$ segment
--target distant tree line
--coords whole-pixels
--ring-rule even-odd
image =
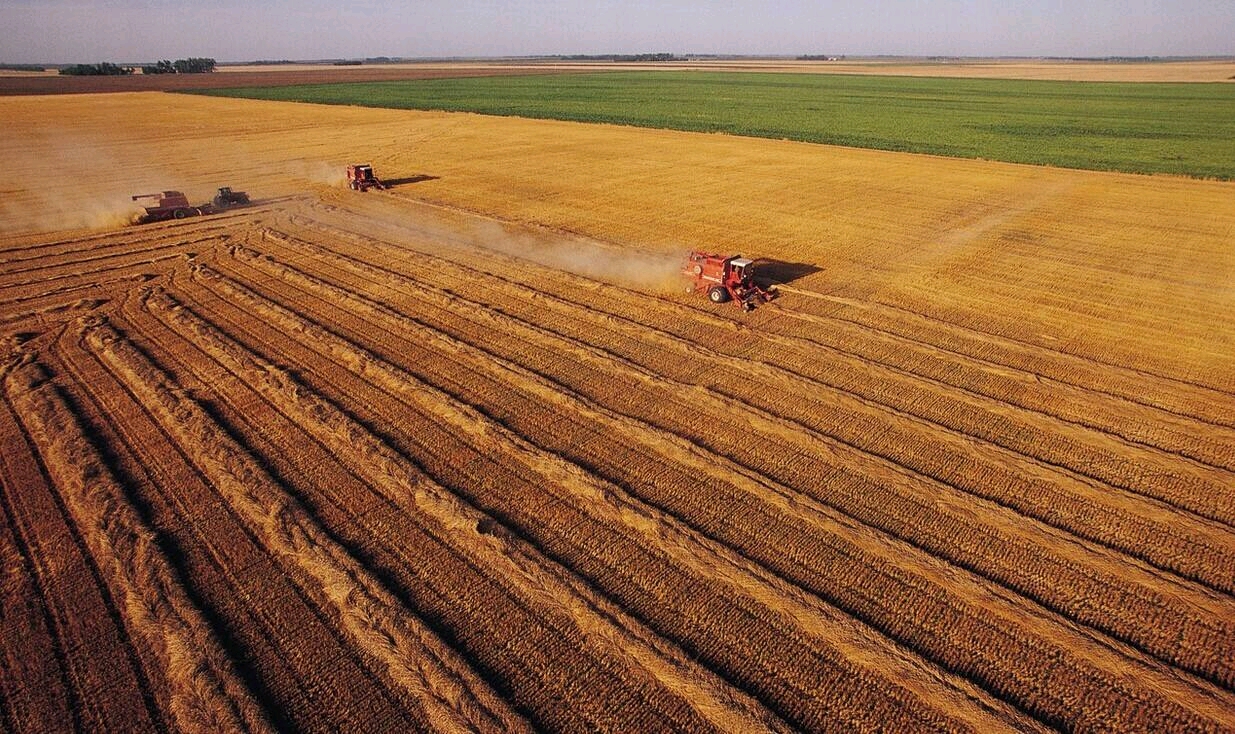
[[[106,62],[96,64],[77,64],[60,68],[59,75],[87,76],[109,76],[132,75],[136,70],[132,67],[123,67]]]
[[[192,58],[174,60],[162,60],[153,65],[141,66],[143,74],[169,74],[178,73],[182,74],[197,73],[206,73],[215,72],[216,62],[213,58]]]
[[[46,67],[40,65],[26,64],[0,64],[0,70],[9,71],[17,71],[40,72],[46,71]]]
[[[796,60],[805,61],[818,61],[841,60],[845,60],[845,55],[811,54],[807,55],[800,55],[796,57]]]

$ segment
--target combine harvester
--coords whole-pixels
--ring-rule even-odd
[[[706,293],[710,301],[717,303],[732,301],[747,311],[752,311],[757,303],[766,303],[776,297],[776,290],[762,288],[753,281],[753,261],[737,255],[727,257],[693,250],[683,264],[682,274],[691,280],[684,290],[688,293]]]
[[[250,200],[246,192],[237,192],[228,187],[221,187],[211,202],[198,206],[191,205],[186,195],[179,191],[163,191],[158,193],[133,195],[130,200],[137,202],[146,210],[135,222],[140,224],[205,215],[236,206],[248,205]]]
[[[348,166],[346,171],[349,188],[356,191],[365,192],[370,188],[375,188],[379,190],[384,190],[388,187],[381,180],[376,177],[370,164],[353,164]]]

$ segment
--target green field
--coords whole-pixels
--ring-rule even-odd
[[[197,93],[264,99],[411,109],[459,111],[724,133],[860,147],[1091,169],[1235,179],[1235,84],[1108,83],[763,73],[663,72],[650,71],[495,77],[208,90]]]

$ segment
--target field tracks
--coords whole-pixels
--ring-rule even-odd
[[[680,655],[632,626],[617,609],[610,608],[587,587],[576,582],[512,536],[484,530],[494,522],[420,474],[418,469],[339,409],[300,384],[293,377],[245,349],[165,293],[154,292],[143,301],[147,309],[185,337],[203,345],[217,360],[245,379],[272,402],[300,420],[321,442],[339,454],[354,457],[353,469],[400,506],[411,501],[417,511],[440,526],[442,534],[456,539],[459,550],[530,605],[555,610],[586,633],[591,641],[633,667],[645,670],[697,708],[698,713],[722,729],[760,728],[772,724],[766,713],[690,664]],[[419,397],[417,389],[404,383],[406,376],[393,373],[378,360],[346,350],[364,374],[377,375],[403,393]],[[439,416],[490,442],[495,438],[459,405],[441,412],[439,402]],[[205,267],[198,267],[198,273],[210,273]],[[237,288],[232,294],[244,296]]]
[[[257,536],[288,565],[312,581],[335,604],[345,630],[365,652],[386,669],[392,680],[420,705],[427,724],[440,731],[468,731],[476,729],[523,731],[524,723],[438,639],[406,610],[375,578],[326,535],[299,503],[289,496],[186,395],[110,325],[91,325],[83,332],[86,345],[151,408]]]
[[[713,381],[701,392],[698,385],[672,382],[684,405],[700,403],[699,398],[717,402],[716,415],[758,414],[770,439],[799,445],[798,453],[809,456],[823,445],[834,445],[841,455],[853,454],[857,464],[868,463],[874,454],[892,471],[933,479],[1017,510],[1040,516],[1042,520],[1132,554],[1152,554],[1146,559],[1191,578],[1195,574],[1216,588],[1229,590],[1234,580],[1221,564],[1229,561],[1222,551],[1229,544],[1230,533],[1207,525],[1205,521],[1180,513],[1177,520],[1190,530],[1187,542],[1179,541],[1175,546],[1186,553],[1167,555],[1156,549],[1142,549],[1136,529],[1145,526],[1145,517],[1158,518],[1165,508],[1132,499],[1113,505],[1108,490],[1098,493],[1080,484],[1070,485],[1065,477],[1062,482],[1030,484],[1004,466],[1007,461],[997,456],[983,465],[968,457],[972,450],[969,444],[956,443],[956,458],[951,462],[970,469],[966,472],[938,475],[932,464],[922,464],[920,459],[904,467],[899,450],[871,447],[856,431],[871,411],[859,404],[855,412],[838,416],[825,427],[814,414],[799,412],[794,423],[780,416],[787,403],[776,395],[784,387],[774,381],[767,383],[768,398],[747,389],[745,397],[725,384]],[[663,372],[652,371],[592,346],[579,350],[579,337],[560,333],[561,324],[580,322],[579,328],[598,334],[615,320],[611,317],[588,324],[586,312],[574,312],[569,320],[563,318],[547,322],[547,327],[530,324],[512,309],[517,300],[506,300],[492,307],[465,298],[458,292],[444,291],[430,283],[408,281],[390,271],[298,239],[290,250],[311,252],[363,276],[402,284],[399,298],[432,299],[444,307],[467,310],[490,322],[509,323],[517,331],[549,334],[590,361],[604,364],[609,359],[619,360],[619,374],[636,373],[644,384],[655,385],[659,391],[668,380]],[[1114,529],[1109,522],[1098,522],[1085,502],[1099,501],[1126,518]],[[733,363],[734,385],[747,386],[752,375],[741,370],[742,364]],[[655,330],[628,329],[640,343],[657,337]],[[1183,530],[1163,523],[1156,531],[1165,537],[1180,536]],[[1071,487],[1074,500],[1060,508],[1061,488]],[[883,439],[888,446],[922,441],[910,435],[898,441]],[[898,423],[880,429],[894,437],[904,430]],[[834,405],[813,404],[818,413],[825,415],[836,410]],[[355,298],[344,289],[332,285],[331,293],[341,298]],[[695,366],[702,347],[693,350],[686,363]],[[280,264],[274,271],[288,277],[297,273]],[[740,401],[745,400],[767,407],[759,411]],[[802,430],[815,434],[818,440],[803,439]],[[541,298],[530,308],[543,309],[546,298]],[[266,232],[263,237],[277,242],[281,236]],[[267,260],[249,257],[251,264],[260,265]],[[798,403],[810,392],[796,391]],[[855,429],[845,429],[845,422],[860,424]],[[939,454],[938,446],[922,454]],[[1063,512],[1071,508],[1076,521]],[[1117,529],[1124,537],[1112,534]],[[657,365],[663,371],[665,361]],[[1192,558],[1187,554],[1204,554]]]
[[[73,411],[50,382],[46,370],[28,352],[4,368],[5,391],[43,455],[93,556],[116,592],[133,636],[151,649],[161,662],[169,691],[167,705],[179,729],[186,731],[271,731],[269,722],[232,667],[200,611],[191,602],[158,545],[158,541],[126,498],[126,492],[113,476],[73,416]]]
[[[680,569],[690,569],[697,584],[704,585],[708,577],[721,577],[711,583],[730,588],[729,595],[747,595],[762,607],[760,615],[771,619],[785,615],[797,621],[791,625],[782,619],[778,624],[797,628],[793,634],[809,635],[830,627],[829,642],[850,660],[886,658],[866,676],[884,676],[924,698],[940,699],[941,691],[920,685],[920,677],[936,681],[941,674],[893,651],[876,652],[882,645],[867,634],[853,632],[850,640],[840,634],[847,621],[716,542],[701,537],[675,519],[629,496],[622,488],[602,480],[552,452],[548,452],[394,365],[259,295],[204,264],[195,267],[194,276],[229,302],[245,305],[280,327],[305,338],[345,367],[452,427],[459,436],[470,436],[486,454],[503,456],[541,477],[545,492],[591,516],[598,527],[621,528],[642,546],[656,549]],[[976,690],[954,697],[948,707],[955,718],[969,716],[971,725],[982,729],[997,725],[982,712],[969,712],[969,700],[979,698]],[[999,707],[992,701],[983,705],[995,712]]]
[[[683,354],[685,364],[718,363],[735,375],[730,386],[711,377],[707,385],[724,396],[751,402],[775,413],[785,414],[785,404],[797,409],[787,415],[798,423],[856,450],[885,459],[908,470],[999,503],[1027,515],[1230,592],[1235,576],[1223,565],[1231,531],[1210,524],[1228,519],[1233,499],[1223,490],[1235,477],[1230,471],[1191,463],[1147,446],[1138,457],[1134,448],[1095,431],[1085,445],[1074,438],[1037,447],[1040,434],[1064,435],[1060,426],[1040,419],[1018,425],[1010,423],[1007,407],[988,397],[984,415],[941,393],[924,393],[920,385],[900,379],[878,392],[854,391],[855,374],[881,370],[879,364],[856,365],[833,377],[826,376],[833,360],[819,360],[798,348],[789,352],[776,346],[775,363],[763,362],[756,351],[745,348],[740,359],[727,357],[724,337],[705,344],[686,343],[659,330],[669,317],[652,324],[630,322],[627,317],[602,312],[593,317],[591,307],[579,305],[554,320],[539,316],[563,297],[539,294],[534,299],[486,301],[475,304],[527,324],[529,319],[576,343],[583,332],[612,331],[619,321],[632,344],[658,338],[669,349]],[[448,268],[486,274],[486,283],[502,277],[440,260],[419,251],[440,272]],[[1173,540],[1172,549],[1146,548],[1140,539],[1150,530]],[[982,425],[993,420],[1005,435],[1029,437],[1005,446]],[[1117,523],[1101,520],[1091,511],[1094,501],[1121,520]],[[752,371],[772,375],[757,390],[747,386]],[[788,404],[779,397],[787,383],[801,386],[790,394],[801,396]],[[352,263],[376,277],[389,277],[390,269]],[[1191,548],[1201,538],[1210,538],[1206,556],[1196,556]],[[408,283],[407,292],[434,290],[432,283]],[[654,351],[659,362],[639,365],[663,370],[665,349]],[[297,246],[323,252],[320,247],[297,240]],[[742,331],[743,339],[760,340],[760,335]],[[827,402],[814,397],[821,387],[827,392]],[[905,446],[922,447],[907,458]],[[1141,497],[1123,485],[1141,489],[1147,496]],[[521,284],[510,284],[510,290],[527,291]],[[1218,443],[1230,455],[1232,444]],[[901,408],[888,400],[909,401]],[[562,332],[563,326],[575,326],[573,333]],[[1136,462],[1121,455],[1131,450]],[[928,401],[946,401],[937,409]],[[922,444],[929,434],[931,446]]]
[[[367,305],[351,292],[337,286],[326,286],[312,278],[299,274],[288,266],[277,264],[269,260],[269,256],[246,255],[246,250],[233,250],[241,259],[270,273],[302,284],[306,291],[321,291],[325,301],[337,303],[339,298],[346,298],[350,308],[361,308],[375,314],[386,313],[390,315],[379,319],[388,329],[399,323],[401,330],[410,328],[409,336],[413,333],[417,334],[417,339],[432,339],[443,343],[442,350],[458,351],[459,344],[450,345],[445,342],[442,334],[414,326],[406,317],[390,313],[388,308],[371,303]],[[431,289],[425,289],[424,283],[417,283],[406,293],[393,299],[401,302],[414,292],[417,303],[428,303],[432,294]],[[472,308],[456,295],[448,300],[451,311],[471,313]],[[304,258],[305,246],[298,241],[292,249],[301,254],[300,258],[308,262],[313,260]],[[491,354],[487,359],[491,362],[500,363],[504,361],[499,354]],[[552,392],[563,393],[563,386],[558,385],[548,388]],[[372,280],[375,273],[366,271],[363,276]],[[499,317],[489,314],[487,320],[503,321]],[[385,273],[380,279],[391,280],[390,273]],[[1201,658],[1213,660],[1206,652]],[[467,350],[476,349],[467,345]]]
[[[840,321],[946,351],[962,357],[1024,372],[1042,381],[1054,381],[1110,396],[1180,416],[1228,428],[1235,428],[1235,418],[1220,407],[1229,403],[1235,395],[1217,386],[1148,371],[1041,344],[1011,335],[976,328],[893,303],[827,299],[844,308],[821,311],[811,308],[788,309],[786,315],[791,319],[824,326]]]

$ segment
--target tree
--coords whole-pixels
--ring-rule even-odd
[[[174,62],[167,60],[161,60],[155,64],[142,67],[143,74],[207,73],[215,71],[216,61],[211,58],[198,58],[192,57],[185,59],[179,59]]]
[[[215,71],[216,61],[211,58],[192,58],[176,60],[173,65],[177,73],[208,73]]]
[[[122,67],[107,62],[103,62],[95,65],[85,64],[78,64],[61,68],[58,74],[65,75],[90,76],[102,76],[129,75],[134,73],[135,69],[132,67]]]
[[[176,73],[176,69],[170,60],[162,60],[153,65],[146,65],[141,67],[143,74],[161,74]]]

